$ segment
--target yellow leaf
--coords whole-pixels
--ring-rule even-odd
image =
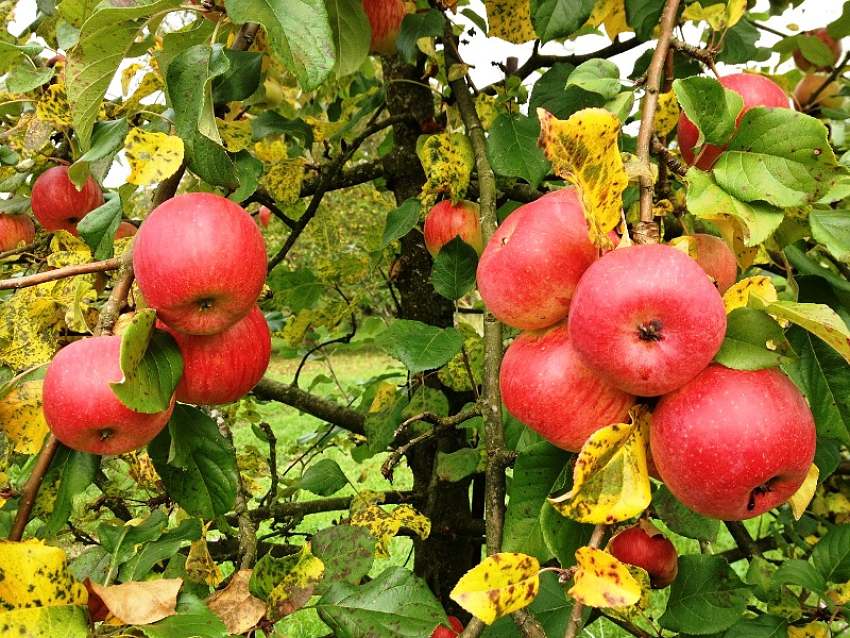
[[[312,127],[315,142],[320,144],[334,135],[342,126],[341,122],[332,122],[312,116],[305,116],[304,121]]]
[[[223,580],[223,576],[219,567],[215,562],[209,552],[206,538],[204,537],[192,542],[186,560],[185,566],[186,572],[190,579],[195,582],[204,583],[210,586],[215,587]]]
[[[568,593],[576,601],[591,607],[609,607],[613,608],[624,607],[637,603],[641,597],[641,585],[631,574],[623,563],[605,551],[589,547],[580,547],[575,554],[578,568],[574,577],[574,583]]]
[[[53,289],[52,282],[18,291],[9,299],[0,305],[0,362],[15,370],[22,370],[48,362],[58,348],[57,327],[58,313],[56,304],[45,292]]]
[[[606,608],[604,613],[608,615],[628,621],[633,621],[642,617],[649,608],[650,600],[651,587],[649,574],[643,568],[624,563],[623,565],[639,585],[640,589],[640,598],[636,603],[622,607],[610,608]]]
[[[365,527],[376,540],[375,556],[381,558],[389,558],[388,544],[391,538],[397,535],[401,528],[405,527],[415,532],[423,540],[430,535],[430,521],[409,505],[404,504],[388,511],[373,503],[356,499],[352,502],[350,524],[354,526]]]
[[[158,132],[150,132],[134,127],[128,133],[124,141],[124,149],[130,168],[130,174],[127,178],[128,183],[143,186],[159,182],[173,175],[181,165],[184,155],[184,147],[183,140],[176,136]]]
[[[270,165],[266,165],[266,171],[260,180],[260,184],[265,187],[274,199],[281,204],[291,204],[299,200],[304,176],[304,158],[292,158],[279,160]]]
[[[420,197],[423,207],[428,208],[435,202],[438,194],[445,193],[454,201],[462,199],[468,187],[474,163],[474,155],[468,138],[463,133],[441,133],[421,138],[417,144],[417,153],[427,178]]]
[[[725,29],[728,23],[727,7],[722,4],[713,4],[707,7],[703,8],[700,2],[694,2],[686,7],[682,14],[682,19],[698,22],[704,20],[710,25],[713,30],[718,31]]]
[[[2,494],[3,490],[9,486],[9,477],[5,471],[0,471],[0,494]],[[0,496],[0,509],[6,504],[6,499]]]
[[[312,554],[309,542],[300,553],[277,559],[268,554],[259,560],[249,579],[249,591],[254,595],[267,601],[267,615],[270,621],[275,621],[303,607],[309,600],[317,583],[321,580],[324,573],[324,563]]]
[[[813,463],[810,467],[805,480],[795,494],[790,497],[789,502],[795,520],[799,520],[805,511],[812,499],[818,484],[819,470],[818,466]]]
[[[830,599],[834,604],[839,606],[846,605],[850,600],[850,582],[840,584],[831,586],[826,590],[826,597]]]
[[[16,386],[0,400],[0,427],[13,444],[15,452],[23,454],[34,454],[38,453],[48,432],[48,428],[42,410],[42,380],[30,380]]]
[[[620,34],[631,30],[626,21],[624,0],[596,0],[592,13],[585,26],[597,27],[601,24],[604,24],[607,35],[612,40]]]
[[[488,130],[500,112],[497,103],[497,97],[489,95],[482,92],[476,96],[475,103],[477,113],[484,129]]]
[[[141,100],[157,91],[163,90],[163,83],[161,78],[156,72],[150,72],[144,76],[131,97],[120,105],[119,111],[128,114],[135,113],[140,106]]]
[[[129,91],[130,84],[137,72],[141,70],[144,66],[143,64],[137,62],[127,66],[121,73],[121,82],[122,94],[126,96]]]
[[[742,279],[726,290],[723,296],[724,303],[727,314],[738,308],[749,306],[750,297],[757,297],[771,303],[777,299],[777,295],[776,290],[768,276],[755,276]]]
[[[282,332],[283,338],[287,345],[294,347],[300,344],[303,340],[310,326],[313,316],[313,312],[309,309],[303,309],[295,315],[291,315],[287,320]]]
[[[649,505],[651,498],[646,456],[646,439],[650,417],[645,408],[638,408],[631,411],[632,424],[615,424],[597,430],[583,445],[575,464],[572,490],[562,495],[549,498],[549,502],[562,515],[581,522],[599,524],[608,524],[629,519],[639,514]]]
[[[831,635],[828,625],[821,622],[812,622],[805,625],[797,627],[795,626],[788,626],[787,631],[787,638],[829,638]]]
[[[50,242],[50,248],[51,252],[46,259],[49,266],[56,268],[73,265],[79,265],[87,263],[92,260],[92,256],[91,251],[87,244],[80,238],[72,235],[63,229],[55,232]]]
[[[670,245],[685,253],[693,259],[697,259],[699,254],[696,240],[694,236],[688,235],[683,235],[672,239],[669,243]]]
[[[272,163],[286,159],[288,156],[288,152],[285,143],[280,139],[265,138],[259,141],[254,144],[254,151],[255,157],[264,163]]]
[[[74,605],[86,605],[88,598],[87,592],[83,584],[74,580],[68,569],[67,558],[63,550],[46,545],[41,540],[30,540],[22,542],[15,542],[0,540],[0,601],[0,610],[12,610],[17,608]]]
[[[850,330],[836,312],[827,305],[811,303],[800,303],[788,301],[773,301],[767,304],[760,298],[755,305],[759,308],[764,310],[781,322],[786,321],[797,325],[820,338],[837,351],[846,361],[850,362]]]
[[[57,127],[70,127],[72,123],[70,108],[67,97],[64,84],[58,82],[47,87],[41,98],[36,104],[36,117],[43,122],[48,122]]]
[[[727,21],[727,28],[731,28],[737,24],[746,12],[747,6],[747,0],[728,0],[726,9]]]
[[[21,608],[0,613],[0,638],[55,638],[69,636],[89,635],[85,632],[89,625],[89,618],[86,606],[74,605],[62,605],[58,606]]]
[[[450,597],[467,611],[489,625],[499,618],[525,607],[533,601],[539,590],[539,576],[540,566],[537,558],[519,553],[498,553],[488,557],[478,565],[464,574],[450,593]]]
[[[577,187],[582,199],[585,216],[588,222],[591,240],[600,247],[611,244],[606,234],[615,228],[621,219],[622,209],[622,194],[628,183],[618,146],[620,124],[618,118],[607,110],[599,108],[590,108],[574,113],[567,121],[559,120],[543,109],[538,109],[541,131],[539,142],[546,156],[552,163],[555,173]]]
[[[674,92],[672,91],[665,93],[660,93],[658,97],[658,103],[654,121],[656,133],[662,137],[670,133],[677,125],[680,113],[679,104]]]
[[[521,44],[537,38],[531,19],[530,4],[527,0],[483,0],[486,7],[489,27],[488,36],[499,38],[515,44]]]
[[[378,413],[388,408],[394,403],[396,394],[396,385],[386,381],[381,381],[377,387],[371,404],[369,410],[370,413]]]
[[[252,133],[250,120],[226,121],[217,117],[216,121],[224,146],[229,152],[237,152],[249,148],[252,142]]]

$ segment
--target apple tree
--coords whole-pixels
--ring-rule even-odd
[[[850,6],[804,0],[52,0],[5,2],[0,40],[0,534],[0,636],[221,638],[238,635],[367,638],[604,636],[827,637],[850,633],[850,190],[846,37],[850,35]],[[790,17],[828,5],[832,13],[811,31],[801,31]],[[337,355],[367,361],[354,383],[335,372]],[[286,431],[296,414],[311,424],[304,437]],[[491,66],[500,72],[490,85],[472,79]],[[328,374],[305,373],[318,360]]]

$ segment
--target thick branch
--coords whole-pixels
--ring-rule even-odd
[[[232,46],[232,49],[237,50],[247,50],[254,41],[260,26],[259,24],[250,22],[242,25]]]
[[[327,189],[328,191],[342,189],[370,182],[383,176],[384,174],[382,158],[381,159],[361,163],[340,172],[330,183]],[[319,176],[305,181],[302,185],[300,196],[305,197],[314,195],[319,185],[320,181]]]
[[[80,275],[115,270],[121,266],[120,258],[109,259],[85,264],[73,265],[54,269],[27,276],[0,280],[0,290],[13,289],[18,289],[37,285],[48,282]]]
[[[30,476],[22,489],[17,511],[8,539],[12,541],[20,541],[22,537],[44,476],[61,443],[50,433],[45,442]]]
[[[760,555],[761,551],[759,547],[754,540],[744,525],[739,521],[727,521],[725,524],[729,532],[740,550],[750,556]]]
[[[297,517],[326,512],[348,510],[354,497],[350,496],[316,499],[297,502],[274,503],[268,508],[259,508],[250,512],[251,519],[255,521],[265,520],[269,518],[280,519]],[[393,504],[412,503],[418,495],[411,491],[389,491],[383,493],[383,499],[379,504]]]

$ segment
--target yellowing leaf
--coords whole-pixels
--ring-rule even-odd
[[[850,582],[840,584],[831,586],[826,590],[826,597],[830,599],[835,605],[846,605],[850,600]]]
[[[36,117],[41,121],[50,123],[57,127],[70,127],[72,122],[70,108],[66,93],[64,84],[60,83],[55,83],[47,87],[41,98],[36,104]]]
[[[699,254],[696,240],[694,236],[688,235],[683,235],[672,239],[669,243],[670,245],[685,253],[693,259],[697,259]]]
[[[163,83],[161,78],[156,72],[152,72],[145,75],[131,97],[120,105],[119,112],[127,114],[136,113],[140,106],[141,100],[156,92],[163,90]]]
[[[474,155],[468,138],[463,133],[441,133],[421,138],[417,144],[417,153],[427,178],[420,197],[423,207],[428,208],[435,202],[438,194],[445,193],[454,201],[462,199],[468,187],[474,163]]]
[[[727,17],[727,22],[726,27],[730,28],[736,25],[745,14],[747,7],[747,0],[728,0],[726,11]]]
[[[311,553],[309,544],[307,544],[299,555],[299,560],[291,571],[287,572],[272,591],[268,599],[269,615],[270,620],[275,620],[291,613],[302,607],[309,600],[315,587],[320,581],[324,573],[324,563]]]
[[[299,199],[304,176],[304,158],[292,158],[278,160],[270,165],[266,165],[266,171],[260,180],[260,184],[265,187],[274,199],[281,204],[290,204],[295,202]]]
[[[144,66],[143,64],[137,62],[129,65],[121,72],[121,76],[120,83],[121,81],[122,94],[126,96],[129,91],[130,84],[135,76]]]
[[[396,385],[386,381],[381,381],[377,387],[371,404],[369,410],[370,413],[378,413],[388,408],[394,403],[396,394]]]
[[[158,132],[150,132],[134,127],[128,133],[124,142],[125,153],[131,170],[127,179],[129,183],[142,186],[162,181],[175,173],[181,165],[184,155],[184,147],[183,140],[176,136]]]
[[[450,593],[450,597],[467,611],[489,625],[499,618],[525,607],[533,601],[539,590],[539,577],[540,565],[536,558],[520,553],[498,553],[488,557],[478,565],[464,574]]]
[[[831,636],[828,625],[822,622],[812,622],[805,625],[797,627],[795,626],[788,626],[787,631],[787,638],[829,638]]]
[[[794,323],[823,340],[838,352],[846,361],[850,362],[850,331],[838,314],[827,305],[811,303],[799,303],[788,301],[774,301],[770,304],[758,303],[759,309],[763,309],[782,323],[784,321]]]
[[[813,463],[810,467],[805,480],[795,494],[790,497],[789,502],[795,520],[799,520],[805,511],[812,499],[816,490],[819,474],[819,467]]]
[[[78,605],[63,605],[57,606],[22,608],[4,612],[0,612],[0,638],[55,638],[69,636],[79,636],[88,635],[89,621],[86,607]]]
[[[671,90],[670,92],[658,94],[658,102],[654,120],[656,133],[662,137],[670,133],[677,125],[680,113],[680,108],[675,93]]]
[[[66,231],[60,230],[55,232],[50,242],[50,248],[51,252],[47,258],[48,265],[54,268],[58,268],[73,265],[79,265],[87,263],[91,261],[92,257],[91,251],[88,245],[80,238],[72,235]]]
[[[112,624],[143,625],[155,622],[176,614],[177,596],[183,583],[182,578],[123,583],[118,585],[102,586],[94,582],[89,582],[92,591],[98,596],[109,611]]]
[[[628,183],[618,145],[620,123],[617,117],[605,109],[591,108],[574,113],[567,121],[560,120],[542,109],[537,109],[541,127],[539,143],[550,161],[556,174],[576,186],[581,196],[585,215],[590,229],[590,238],[596,245],[605,246],[611,244],[606,234],[616,227],[622,216],[622,194]]]
[[[572,490],[562,495],[549,498],[549,502],[562,515],[581,522],[599,524],[608,524],[629,519],[639,514],[649,505],[651,498],[646,456],[646,439],[650,416],[644,408],[638,408],[632,411],[632,424],[615,424],[597,430],[583,445],[575,464]]]
[[[304,309],[295,314],[288,317],[282,332],[282,336],[287,345],[294,347],[298,346],[303,340],[308,330],[313,319],[313,311],[309,309]]]
[[[412,530],[423,540],[430,535],[430,521],[409,505],[403,504],[388,511],[373,503],[365,502],[356,498],[352,503],[350,525],[365,527],[376,540],[375,556],[381,558],[389,558],[388,545],[389,541],[404,527]]]
[[[725,5],[721,4],[713,4],[703,8],[700,2],[694,2],[686,7],[682,14],[682,19],[698,22],[703,20],[707,22],[713,30],[718,31],[726,28],[728,21],[727,9]]]
[[[607,4],[613,4],[612,10],[605,18],[603,22],[608,37],[613,40],[621,33],[632,31],[631,27],[627,23],[624,2],[624,0],[607,0]]]
[[[285,144],[281,139],[265,138],[254,143],[254,151],[255,157],[264,163],[273,163],[288,158],[288,152]]]
[[[577,570],[574,577],[574,584],[567,593],[575,600],[589,607],[609,607],[613,608],[624,607],[637,603],[641,597],[641,587],[639,582],[631,575],[626,566],[613,556],[604,551],[589,547],[580,547],[576,553]]]
[[[48,428],[42,410],[42,380],[30,380],[16,386],[0,400],[0,426],[5,434],[13,444],[14,451],[23,454],[34,454],[38,453],[48,432]]]
[[[210,555],[206,539],[207,538],[203,537],[192,542],[186,559],[185,568],[187,574],[192,581],[206,584],[213,587],[217,586],[223,579],[221,571],[219,567]]]
[[[521,44],[537,38],[531,19],[530,4],[527,0],[483,0],[486,7],[489,27],[488,36],[499,38],[515,44]]]
[[[251,124],[249,120],[226,121],[217,117],[216,121],[222,140],[224,147],[231,152],[237,152],[249,148],[252,142],[252,135]]]
[[[760,298],[767,302],[774,302],[777,298],[776,290],[768,276],[751,276],[743,279],[733,285],[724,293],[723,298],[724,303],[727,314],[738,308],[749,306],[751,296]]]
[[[0,540],[0,610],[6,611],[18,608],[75,605],[86,605],[88,598],[87,592],[82,583],[75,581],[69,572],[65,552],[58,548],[45,545],[41,540],[30,540],[22,542],[15,542]]]
[[[628,621],[633,621],[642,617],[649,608],[650,600],[651,587],[649,574],[642,568],[628,564],[622,563],[640,586],[640,598],[636,603],[622,607],[610,608],[606,608],[604,614]]]
[[[242,635],[255,627],[265,614],[266,606],[264,602],[250,593],[248,587],[252,572],[251,570],[243,569],[235,573],[225,588],[214,593],[207,601],[207,607],[223,621],[229,634],[234,635]]]

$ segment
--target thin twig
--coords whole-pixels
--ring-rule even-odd
[[[61,444],[53,435],[49,433],[30,476],[21,491],[21,495],[15,519],[8,537],[9,541],[20,541],[27,524],[44,476]]]
[[[782,38],[788,38],[792,37],[791,35],[783,32],[771,27],[747,18],[746,20],[753,26],[759,29],[764,31],[778,36]]]
[[[824,81],[812,94],[805,104],[800,107],[805,107],[815,103],[820,94],[834,81],[835,81],[842,70],[850,61],[850,52],[848,52],[839,63],[832,70]]]
[[[277,439],[269,423],[261,422],[258,426],[265,436],[269,447],[268,463],[269,467],[271,483],[269,489],[259,502],[260,506],[269,505],[274,501],[277,496],[278,483],[277,454]]]
[[[49,236],[36,240],[35,241],[27,245],[5,251],[0,253],[0,260],[13,256],[32,251],[42,246],[46,245],[49,241]]]
[[[668,170],[681,177],[686,175],[688,168],[683,162],[676,158],[662,142],[655,136],[653,135],[651,148],[652,153],[661,157]]]
[[[573,607],[571,613],[570,620],[565,631],[564,638],[576,638],[582,626],[583,604],[574,600]],[[601,543],[606,530],[606,525],[596,525],[587,546],[593,548],[598,548]]]
[[[120,258],[112,258],[110,259],[83,264],[73,265],[53,269],[27,276],[0,280],[0,290],[17,289],[33,286],[48,282],[80,275],[115,270],[119,268],[121,264]]]
[[[345,335],[322,342],[311,348],[304,354],[296,370],[292,383],[293,386],[298,387],[299,378],[303,368],[311,355],[320,350],[330,345],[337,344],[350,343],[351,339],[355,336],[357,329],[357,320],[353,309],[350,316],[351,326],[349,331]],[[335,289],[349,307],[351,309],[351,302],[339,286],[335,286]]]

